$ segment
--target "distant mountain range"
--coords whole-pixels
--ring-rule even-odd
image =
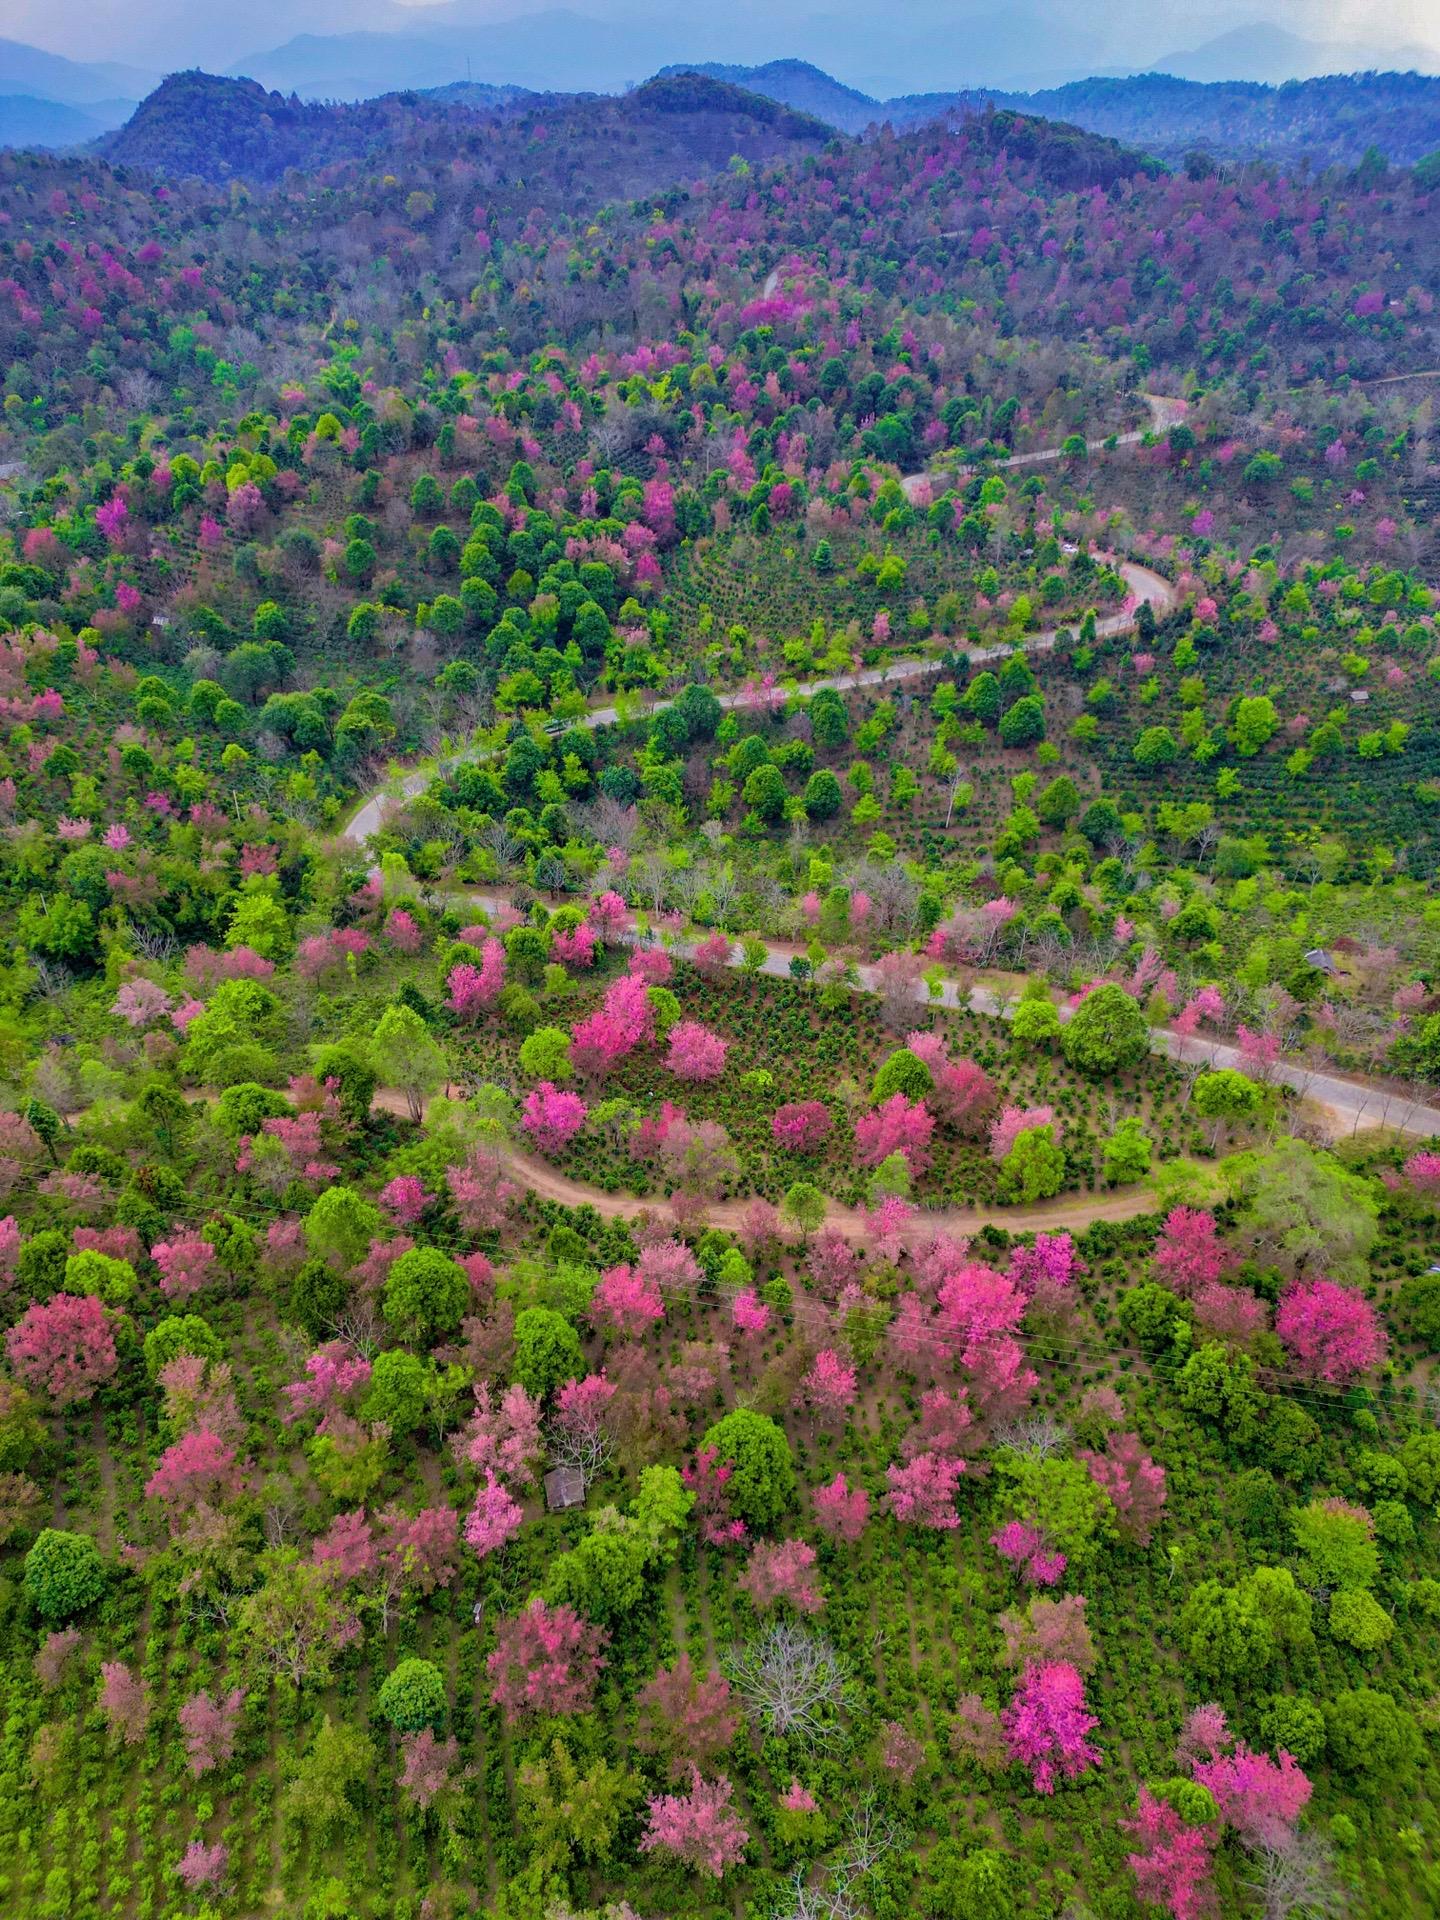
[[[1199,83],[1163,74],[1088,79],[1033,93],[977,89],[873,99],[804,61],[778,61],[759,67],[707,64],[697,71],[780,101],[852,134],[883,122],[906,127],[952,112],[979,111],[990,105],[1072,124],[1172,161],[1197,148],[1219,157],[1271,157],[1292,161],[1308,154],[1315,164],[1354,164],[1372,144],[1396,164],[1409,164],[1440,148],[1440,76],[1364,73],[1288,82],[1278,87],[1242,82]]]
[[[633,198],[727,164],[736,155],[751,163],[769,163],[797,149],[817,149],[834,137],[830,126],[771,99],[692,72],[654,79],[624,95],[541,95],[465,83],[431,92],[404,91],[357,103],[304,102],[265,90],[256,81],[191,72],[169,76],[122,128],[96,143],[103,157],[116,164],[178,178],[269,183],[295,168],[307,173],[377,156],[406,155],[428,166],[448,165],[467,149],[483,160],[494,180],[493,198],[516,192],[530,205],[569,204],[581,191],[597,200]],[[532,131],[543,114],[544,154],[536,154]]]
[[[220,103],[231,140],[224,154],[207,160],[203,124],[188,132],[172,122],[174,101],[217,76],[182,74],[156,90],[144,69],[69,60],[0,39],[0,146],[81,146],[124,127],[127,138],[111,151],[139,147],[177,170],[221,177],[238,167],[266,169],[264,129],[241,134],[248,122],[280,113],[286,164],[306,166],[308,144],[331,156],[374,147],[394,116],[367,110],[401,93],[421,96],[430,116],[453,108],[486,114],[533,102],[598,97],[614,26],[577,15],[550,13],[486,28],[490,51],[480,75],[444,34],[373,32],[303,35],[255,63]],[[1268,83],[1159,73],[1101,76],[1028,91],[987,86],[886,96],[864,92],[803,59],[783,59],[750,66],[686,59],[661,67],[661,76],[697,74],[855,135],[880,122],[904,127],[943,115],[997,107],[1067,123],[1175,164],[1197,148],[1217,157],[1352,165],[1373,145],[1396,164],[1409,164],[1440,148],[1440,78],[1414,73],[1353,73]],[[1241,29],[1174,61],[1202,69],[1228,60],[1293,65],[1337,51],[1269,28]],[[548,68],[582,71],[586,79],[568,86],[529,62],[541,23],[550,46]]]

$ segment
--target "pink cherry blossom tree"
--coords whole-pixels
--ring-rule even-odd
[[[718,1079],[723,1074],[729,1043],[697,1021],[681,1020],[671,1029],[666,1066],[677,1078],[692,1082],[708,1082]]]
[[[1283,1291],[1276,1311],[1275,1330],[1301,1376],[1333,1386],[1344,1386],[1381,1364],[1386,1350],[1386,1337],[1372,1305],[1355,1290],[1324,1278],[1294,1282]]]
[[[1082,1676],[1070,1663],[1062,1661],[1036,1661],[1025,1666],[1011,1703],[1002,1714],[1002,1724],[1012,1761],[1028,1767],[1035,1790],[1049,1796],[1060,1780],[1075,1780],[1100,1762],[1100,1753],[1087,1739],[1099,1721],[1086,1708]]]
[[[729,1684],[719,1672],[696,1673],[688,1654],[682,1653],[671,1668],[660,1667],[637,1696],[637,1745],[642,1752],[657,1755],[666,1761],[672,1781],[682,1779],[692,1765],[705,1767],[733,1744],[740,1724]]]
[[[613,1331],[622,1338],[630,1339],[637,1337],[662,1320],[665,1314],[664,1302],[658,1282],[626,1262],[605,1270],[593,1293],[588,1311],[592,1326]]]
[[[1194,1778],[1211,1792],[1223,1818],[1247,1847],[1282,1848],[1292,1839],[1301,1814],[1309,1802],[1314,1788],[1289,1752],[1282,1750],[1277,1759],[1250,1750],[1243,1741],[1237,1742],[1234,1751],[1194,1765]]]
[[[1034,1662],[1065,1661],[1082,1674],[1092,1671],[1099,1658],[1086,1618],[1086,1601],[1083,1595],[1070,1595],[1054,1601],[1039,1596],[1031,1599],[1023,1611],[1012,1609],[1002,1613],[997,1620],[1005,1645],[1001,1657],[1004,1666],[1021,1669]]]
[[[33,1302],[6,1335],[7,1352],[14,1371],[26,1384],[46,1393],[57,1409],[86,1402],[115,1374],[118,1359],[111,1325],[99,1298],[59,1293],[46,1303]]]
[[[913,1176],[918,1177],[928,1169],[931,1159],[929,1148],[934,1129],[934,1119],[923,1101],[912,1101],[898,1091],[856,1122],[855,1132],[857,1157],[861,1166],[876,1167],[896,1152],[903,1155]]]
[[[905,1464],[890,1464],[886,1473],[888,1489],[884,1503],[888,1512],[902,1524],[944,1530],[955,1529],[960,1523],[954,1508],[954,1499],[965,1468],[963,1462],[930,1453],[921,1453]]]
[[[697,1768],[691,1767],[691,1790],[686,1794],[666,1794],[648,1801],[648,1825],[640,1841],[640,1851],[667,1853],[684,1864],[717,1880],[742,1858],[749,1835],[731,1805],[733,1785],[723,1774],[711,1783],[703,1780]]]
[[[102,1662],[100,1669],[98,1703],[111,1731],[118,1734],[126,1746],[136,1745],[144,1738],[151,1710],[150,1692],[123,1662]]]
[[[788,1151],[801,1154],[814,1154],[822,1148],[832,1129],[832,1117],[828,1108],[822,1101],[815,1099],[781,1105],[772,1116],[771,1131],[775,1144]]]
[[[755,1546],[738,1584],[747,1594],[756,1611],[764,1611],[782,1601],[804,1614],[817,1614],[824,1605],[815,1572],[816,1550],[797,1538],[778,1542],[762,1542]]]
[[[220,1841],[210,1845],[197,1839],[190,1842],[175,1869],[176,1875],[191,1893],[201,1887],[219,1887],[224,1880],[229,1858],[227,1847]]]
[[[451,1443],[457,1459],[482,1473],[492,1469],[496,1477],[510,1486],[529,1486],[535,1481],[538,1465],[544,1454],[540,1404],[516,1381],[496,1395],[488,1382],[483,1381],[475,1387],[475,1407],[464,1427]]]
[[[863,1535],[869,1512],[869,1495],[863,1487],[851,1487],[844,1473],[839,1473],[832,1482],[815,1489],[812,1495],[812,1507],[816,1525],[829,1537],[839,1542],[852,1544]]]
[[[856,1400],[857,1377],[855,1368],[832,1348],[824,1348],[817,1353],[810,1369],[800,1383],[799,1396],[802,1402],[821,1420],[842,1420]]]
[[[219,1506],[236,1497],[244,1480],[234,1448],[206,1429],[192,1429],[164,1452],[145,1488],[145,1495],[178,1514],[200,1504]]]
[[[1218,1239],[1214,1214],[1206,1210],[1177,1206],[1167,1214],[1153,1256],[1157,1276],[1181,1297],[1194,1298],[1204,1286],[1218,1281],[1228,1264],[1224,1248]]]
[[[520,1124],[541,1153],[551,1155],[561,1152],[583,1127],[588,1114],[586,1102],[575,1093],[557,1087],[552,1081],[542,1081],[526,1095]]]
[[[510,1722],[527,1713],[549,1716],[587,1712],[604,1662],[603,1649],[609,1637],[565,1605],[552,1607],[536,1595],[521,1612],[502,1621],[497,1630],[497,1643],[486,1662],[492,1684],[491,1698]]]
[[[1121,1830],[1133,1838],[1137,1850],[1126,1857],[1141,1902],[1163,1908],[1176,1920],[1205,1920],[1214,1911],[1215,1899],[1212,1881],[1213,1853],[1219,1835],[1210,1825],[1188,1823],[1167,1801],[1159,1800],[1142,1784],[1135,1817],[1120,1822]]]
[[[246,1696],[244,1689],[236,1688],[213,1697],[203,1689],[182,1703],[178,1716],[185,1742],[190,1772],[197,1777],[229,1762],[233,1756],[238,1735],[240,1716]]]
[[[450,1789],[459,1763],[459,1745],[455,1738],[438,1739],[432,1728],[427,1727],[417,1732],[405,1733],[401,1739],[402,1766],[398,1781],[401,1791],[422,1811],[427,1810]]]
[[[1123,1537],[1142,1547],[1149,1544],[1166,1502],[1166,1472],[1145,1452],[1139,1436],[1130,1432],[1108,1435],[1103,1453],[1082,1450],[1077,1456],[1096,1484],[1109,1496],[1115,1510],[1118,1527]]]
[[[166,1241],[157,1242],[151,1249],[151,1256],[159,1270],[161,1291],[174,1300],[189,1298],[201,1290],[215,1277],[217,1266],[214,1248],[211,1243],[195,1234],[181,1233]]]

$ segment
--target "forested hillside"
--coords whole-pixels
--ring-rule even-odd
[[[720,80],[672,75],[624,96],[315,105],[190,73],[169,80],[103,154],[0,158],[0,1904],[19,1920],[459,1920],[1087,1920],[1430,1916],[1440,1904],[1440,452],[1440,184],[1425,170],[1166,167],[1130,141],[1007,110],[858,139]]]

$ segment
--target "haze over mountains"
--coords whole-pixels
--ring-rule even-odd
[[[1412,42],[1389,47],[1313,37],[1271,20],[1236,24],[1202,43],[1135,64],[1146,36],[1109,31],[1048,0],[1032,0],[1002,18],[967,4],[943,15],[923,0],[893,19],[737,7],[711,19],[591,14],[553,8],[497,20],[480,0],[403,5],[387,0],[302,0],[282,8],[267,0],[217,21],[167,13],[163,2],[142,11],[125,45],[157,57],[157,67],[74,59],[15,40],[0,40],[0,146],[81,146],[126,124],[167,68],[198,65],[302,102],[364,102],[410,90],[430,96],[435,107],[497,108],[526,96],[622,93],[652,73],[703,72],[854,134],[883,121],[906,126],[943,112],[977,110],[988,102],[1070,122],[1172,160],[1195,146],[1222,156],[1353,162],[1372,144],[1403,165],[1440,146],[1440,54]],[[77,0],[62,0],[44,13],[30,0],[15,0],[14,15],[48,37],[71,39]],[[792,49],[823,49],[823,65],[792,56],[752,61],[783,35]],[[330,128],[319,144],[345,146],[363,121],[350,119],[343,135]],[[158,156],[156,114],[150,112],[142,138]],[[250,51],[234,59],[237,31],[252,36]],[[1146,32],[1150,40],[1168,24],[1162,8]],[[734,61],[737,39],[753,59]],[[106,45],[102,26],[87,44]]]

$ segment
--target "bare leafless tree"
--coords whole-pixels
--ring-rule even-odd
[[[1322,1920],[1345,1912],[1348,1896],[1335,1874],[1333,1859],[1324,1841],[1314,1832],[1298,1832],[1286,1838],[1280,1846],[1263,1846],[1252,1856],[1256,1876],[1245,1883],[1260,1896],[1265,1920],[1291,1920],[1296,1915],[1307,1920]]]
[[[839,1737],[841,1730],[838,1717],[847,1689],[846,1671],[829,1639],[803,1626],[778,1622],[747,1643],[733,1647],[726,1666],[729,1679],[751,1714],[771,1733],[793,1735],[809,1746],[825,1746]]]

